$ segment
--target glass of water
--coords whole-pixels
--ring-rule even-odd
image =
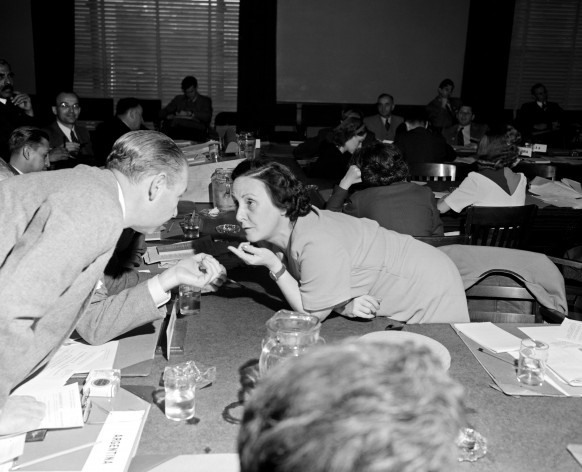
[[[182,284],[179,287],[179,307],[181,315],[185,316],[188,315],[196,315],[200,313],[200,307],[201,291],[198,287]]]
[[[521,341],[518,364],[517,377],[518,381],[529,386],[540,386],[544,383],[546,363],[548,358],[549,345],[545,343],[527,338]]]
[[[165,404],[165,414],[168,419],[175,421],[181,421],[193,418],[195,414],[195,373],[187,366],[183,364],[174,366],[166,366],[164,372]]]

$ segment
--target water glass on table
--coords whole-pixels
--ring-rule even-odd
[[[254,157],[256,142],[255,136],[249,132],[241,132],[237,135],[237,139],[239,147],[239,157],[247,159],[252,160]]]
[[[181,315],[185,316],[188,315],[196,315],[200,313],[200,300],[201,292],[199,288],[184,284],[179,285],[179,307]]]
[[[176,421],[188,420],[194,417],[195,413],[195,389],[196,383],[195,376],[191,369],[183,367],[182,364],[177,366],[166,366],[164,372],[165,406],[165,414],[168,419]]]
[[[532,386],[540,386],[544,383],[546,363],[548,358],[549,347],[548,344],[527,338],[521,341],[518,364],[517,377],[518,381],[525,385]]]

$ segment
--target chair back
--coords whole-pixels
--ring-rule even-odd
[[[542,323],[543,319],[539,311],[540,306],[535,298],[527,289],[518,275],[506,270],[492,270],[485,274],[483,280],[466,290],[466,294],[469,311],[470,322],[517,323]]]
[[[434,163],[413,163],[409,165],[409,180],[416,181],[456,181],[456,166],[452,164]]]
[[[450,245],[455,244],[470,244],[469,236],[465,235],[455,235],[453,236],[415,236],[415,239],[435,247]]]
[[[484,207],[472,206],[467,209],[465,228],[465,233],[470,239],[470,245],[493,246],[517,249],[524,249],[529,235],[531,224],[537,210],[537,205],[526,205],[513,207]]]

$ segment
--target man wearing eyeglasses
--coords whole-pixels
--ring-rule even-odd
[[[26,94],[15,90],[13,85],[14,79],[14,74],[9,63],[5,59],[0,59],[0,157],[7,159],[9,158],[8,140],[13,130],[22,126],[34,126],[36,122],[30,97]]]
[[[56,118],[54,122],[44,130],[49,134],[51,150],[49,157],[52,169],[56,169],[73,167],[81,163],[89,165],[93,165],[93,153],[90,136],[88,130],[77,122],[81,111],[78,97],[74,92],[68,91],[64,91],[59,93],[56,97],[55,103],[52,107],[52,111]]]

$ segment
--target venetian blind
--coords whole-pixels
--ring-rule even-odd
[[[575,110],[582,110],[582,3],[578,0],[516,0],[505,102],[505,108],[516,110],[524,103],[532,100],[530,89],[533,84],[540,82],[547,87],[550,101],[558,102],[564,109]]]
[[[182,93],[180,87],[181,80],[187,75],[194,75],[198,80],[198,91],[213,98],[214,115],[222,111],[236,111],[237,103],[238,34],[239,0],[75,0],[75,90],[83,97],[111,97],[117,99],[130,96],[142,99],[161,99],[164,106],[177,94]]]

